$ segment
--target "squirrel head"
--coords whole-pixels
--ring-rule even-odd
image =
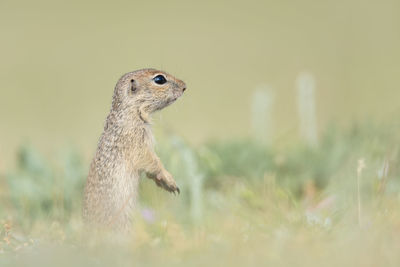
[[[112,107],[115,110],[124,110],[130,113],[138,111],[140,116],[142,116],[142,120],[146,121],[146,119],[150,114],[171,104],[181,96],[186,89],[186,84],[182,81],[167,73],[156,69],[143,69],[124,74],[117,83],[114,93]]]

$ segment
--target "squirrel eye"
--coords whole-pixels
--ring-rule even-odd
[[[165,84],[167,82],[166,78],[162,75],[157,75],[157,76],[153,78],[154,82],[161,85],[161,84]]]

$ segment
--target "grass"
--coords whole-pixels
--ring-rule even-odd
[[[400,262],[400,183],[398,127],[393,125],[358,124],[347,130],[332,128],[323,135],[318,146],[310,147],[300,142],[278,143],[270,146],[261,145],[253,140],[214,141],[195,148],[190,147],[177,137],[166,138],[158,147],[158,152],[169,171],[173,174],[181,188],[182,194],[177,197],[161,191],[149,179],[143,179],[140,186],[140,203],[135,214],[132,234],[123,238],[117,235],[88,235],[80,220],[82,190],[89,163],[81,157],[79,152],[71,149],[62,151],[52,159],[43,158],[37,150],[29,146],[22,146],[16,154],[16,167],[1,174],[0,209],[0,265],[81,266],[131,266],[137,264],[144,266],[162,265],[167,266],[242,265],[302,266],[398,266]],[[193,189],[193,177],[202,177],[203,188],[200,193]],[[193,208],[202,210],[193,216]],[[193,201],[201,202],[193,206]]]

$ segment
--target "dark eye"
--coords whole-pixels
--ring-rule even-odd
[[[157,75],[157,76],[153,78],[154,82],[161,85],[161,84],[165,84],[167,82],[166,78],[162,75]]]

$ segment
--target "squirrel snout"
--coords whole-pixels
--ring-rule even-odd
[[[178,88],[180,88],[182,91],[182,93],[185,92],[186,88],[187,89],[186,83],[180,80],[176,82],[176,84]]]

